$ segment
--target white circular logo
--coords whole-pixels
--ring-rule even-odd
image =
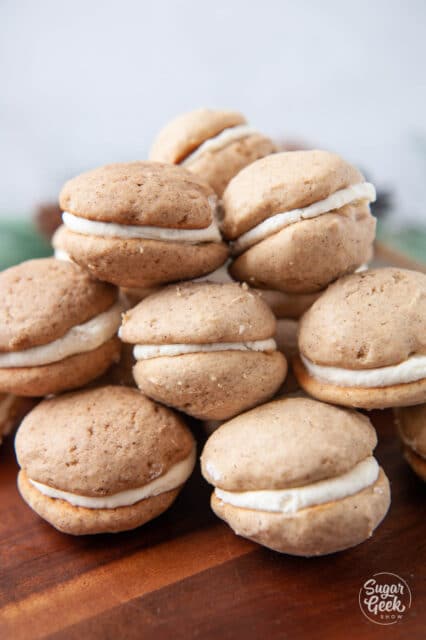
[[[375,574],[364,582],[359,592],[359,605],[364,616],[372,622],[382,625],[390,625],[399,622],[411,607],[412,597],[410,589],[406,581],[396,574],[385,572],[375,573]]]

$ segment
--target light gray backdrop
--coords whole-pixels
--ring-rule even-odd
[[[110,161],[145,158],[155,132],[174,114],[199,106],[231,107],[244,111],[254,125],[276,137],[303,139],[309,144],[336,150],[369,170],[373,179],[381,186],[393,185],[397,191],[397,208],[403,218],[426,218],[426,93],[425,80],[426,44],[425,31],[426,1],[360,0],[354,3],[337,0],[274,1],[226,0],[139,1],[135,0],[0,0],[0,216],[27,215],[37,200],[55,198],[62,181],[77,172]]]

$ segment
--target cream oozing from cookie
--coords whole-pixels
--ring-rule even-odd
[[[218,134],[206,140],[180,163],[181,166],[186,166],[190,164],[199,157],[206,152],[215,152],[225,147],[233,142],[257,133],[255,129],[247,124],[242,124],[227,128],[222,131]]]
[[[197,229],[187,229],[171,228],[143,225],[130,225],[108,222],[95,221],[81,217],[66,211],[63,212],[62,219],[65,227],[71,231],[84,235],[119,238],[130,239],[142,239],[193,244],[208,242],[221,242],[221,236],[216,218],[217,198],[214,196],[209,196],[209,202],[212,212],[212,220],[208,227]]]
[[[360,369],[348,369],[321,365],[314,363],[302,354],[300,356],[306,369],[312,377],[326,383],[344,387],[361,387],[365,388],[382,387],[413,382],[426,378],[426,355],[414,355],[396,365],[385,366],[380,368]]]
[[[196,455],[196,450],[194,446],[189,456],[174,465],[163,475],[156,478],[142,487],[126,490],[110,495],[100,497],[86,496],[56,489],[52,487],[36,481],[29,478],[29,482],[41,493],[50,498],[63,500],[77,507],[84,507],[90,509],[113,509],[132,505],[145,499],[157,496],[161,494],[178,488],[186,481],[191,474],[195,465]]]
[[[370,183],[364,182],[339,190],[322,200],[305,207],[275,214],[269,217],[239,237],[233,244],[233,252],[238,255],[247,249],[268,237],[280,231],[284,228],[292,224],[337,210],[348,204],[358,201],[374,202],[376,198],[376,194],[375,187]]]
[[[106,311],[96,316],[83,324],[74,326],[63,336],[51,342],[24,350],[0,353],[0,368],[28,367],[45,365],[62,360],[70,356],[95,350],[116,334],[121,322],[121,314],[125,309],[125,304],[120,300]]]
[[[60,248],[54,248],[54,257],[58,260],[60,260],[68,262],[72,262],[72,260],[69,254],[64,250]]]
[[[240,492],[226,491],[216,487],[215,494],[222,501],[233,506],[248,509],[279,513],[293,514],[303,509],[343,499],[353,495],[373,485],[377,480],[379,473],[379,465],[374,457],[370,456],[357,464],[347,472],[339,476],[303,486],[280,490],[264,490]]]
[[[142,360],[165,356],[177,356],[192,353],[228,351],[234,351],[271,352],[276,350],[276,342],[273,338],[264,340],[242,342],[224,343],[183,344],[163,344],[159,345],[143,344],[138,344],[134,347],[133,354],[136,360]]]

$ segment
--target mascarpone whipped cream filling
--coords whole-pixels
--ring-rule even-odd
[[[208,352],[231,351],[241,351],[270,352],[275,351],[277,347],[273,338],[264,340],[242,342],[228,343],[185,344],[153,345],[138,344],[134,347],[133,354],[136,360],[142,360],[165,356],[177,356],[192,353]]]
[[[62,217],[63,222],[66,228],[73,232],[85,235],[120,238],[146,239],[163,241],[178,242],[193,244],[204,242],[219,242],[222,240],[216,217],[217,200],[216,196],[210,196],[209,201],[212,212],[212,220],[209,226],[201,229],[185,229],[167,228],[145,225],[128,225],[109,222],[105,222],[95,221],[80,217],[66,211],[63,212]]]
[[[307,219],[314,218],[341,208],[346,205],[359,200],[370,202],[374,202],[376,198],[375,186],[368,182],[364,182],[339,190],[322,200],[314,203],[309,206],[275,214],[260,223],[239,237],[233,244],[233,253],[239,254],[267,237],[276,233],[286,227],[297,222]]]
[[[65,250],[58,248],[54,248],[54,257],[55,259],[69,262],[73,262],[70,256]]]
[[[84,324],[74,326],[63,336],[49,343],[19,351],[0,353],[0,368],[28,367],[45,365],[62,360],[70,356],[94,350],[106,342],[116,334],[121,322],[121,314],[126,308],[124,302],[120,300],[106,311],[96,316]]]
[[[189,164],[207,151],[213,152],[221,149],[233,142],[258,132],[246,123],[225,129],[215,136],[206,140],[196,149],[180,163],[181,166],[185,166]]]
[[[399,364],[377,368],[358,370],[319,365],[312,362],[302,354],[300,354],[301,359],[305,367],[312,377],[327,383],[345,387],[385,387],[398,384],[403,384],[417,381],[426,378],[426,355],[414,355]]]
[[[353,495],[374,484],[379,476],[379,465],[374,457],[370,456],[357,464],[349,471],[339,476],[300,487],[291,488],[282,490],[264,490],[240,492],[225,491],[216,487],[215,494],[222,501],[233,506],[242,508],[279,513],[292,514],[306,508],[346,498]]]
[[[114,509],[119,507],[130,506],[142,500],[153,497],[177,488],[183,484],[191,474],[195,465],[196,451],[195,446],[189,456],[173,466],[163,475],[150,482],[142,487],[123,491],[107,496],[97,497],[85,496],[60,490],[38,482],[29,478],[29,482],[39,491],[44,495],[50,498],[57,499],[61,499],[77,507],[84,507],[90,509]]]

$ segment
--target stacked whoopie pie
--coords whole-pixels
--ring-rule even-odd
[[[258,160],[245,168],[231,180],[223,196],[224,217],[222,226],[225,237],[233,243],[234,260],[229,271],[235,279],[248,282],[252,286],[280,291],[298,300],[297,296],[318,293],[339,277],[356,270],[371,258],[375,231],[375,220],[370,212],[369,203],[375,200],[375,190],[372,184],[368,183],[357,169],[335,154],[324,151],[316,150],[277,153]]]
[[[95,278],[123,287],[152,288],[171,282],[199,277],[213,271],[225,262],[228,256],[228,248],[222,240],[217,221],[217,196],[207,184],[180,167],[152,162],[134,162],[107,165],[80,175],[66,183],[60,194],[60,205],[63,210],[63,226],[59,228],[53,239],[54,247],[91,273]]]
[[[395,268],[382,268],[346,276],[330,286],[305,314],[300,322],[299,341],[300,356],[295,359],[295,372],[302,387],[311,395],[326,402],[368,409],[416,405],[426,402],[426,274]]]
[[[0,273],[0,292],[3,303],[0,307],[0,392],[32,397],[48,395],[83,386],[105,372],[113,362],[119,359],[121,346],[117,334],[124,305],[119,297],[117,288],[109,284],[92,279],[87,271],[73,263],[49,258],[28,261]]]
[[[222,196],[224,190],[231,179],[242,169],[256,160],[276,151],[276,147],[270,139],[249,125],[241,113],[231,111],[204,109],[198,109],[178,116],[162,129],[155,140],[150,153],[150,160],[160,162],[176,164],[199,176],[213,187],[218,196]]]
[[[372,454],[378,438],[370,422],[354,408],[395,407],[406,458],[421,477],[425,477],[424,407],[410,407],[426,402],[426,275],[398,269],[359,272],[371,258],[376,224],[369,207],[376,192],[357,169],[335,154],[320,150],[278,153],[270,139],[249,126],[240,113],[202,109],[177,117],[158,134],[148,161],[112,164],[82,174],[66,183],[59,198],[64,222],[52,240],[57,258],[30,261],[0,273],[0,434],[8,428],[9,410],[19,398],[48,396],[22,420],[15,442],[20,468],[18,486],[25,501],[43,518],[61,531],[74,535],[121,531],[142,525],[169,508],[193,470],[197,449],[184,417],[188,415],[215,426],[202,455],[202,474],[214,487],[211,508],[239,534],[282,553],[307,556],[327,554],[356,545],[370,537],[386,514],[390,501],[389,481]],[[272,400],[287,376],[287,359],[292,359],[299,385],[316,400],[302,397]]]
[[[17,456],[21,469],[18,478],[19,489],[25,501],[41,516],[61,531],[75,535],[122,531],[139,526],[159,515],[172,504],[194,467],[196,454],[194,439],[181,419],[166,408],[154,403],[134,389],[117,386],[106,386],[97,389],[75,392],[42,401],[23,421],[18,431],[15,444]]]
[[[119,335],[123,341],[135,345],[134,354],[136,361],[134,376],[138,387],[149,397],[203,420],[224,420],[271,398],[283,382],[287,371],[286,359],[278,350],[274,338],[276,327],[275,317],[267,305],[246,286],[237,284],[219,284],[206,282],[174,285],[148,297],[124,315]]]
[[[227,522],[236,533],[280,552],[306,556],[327,554],[356,545],[370,537],[387,512],[390,501],[389,482],[372,454],[377,441],[375,430],[366,416],[305,398],[289,398],[269,403],[243,414],[221,426],[209,439],[202,454],[202,472],[207,481],[214,485],[211,503],[216,514]]]

